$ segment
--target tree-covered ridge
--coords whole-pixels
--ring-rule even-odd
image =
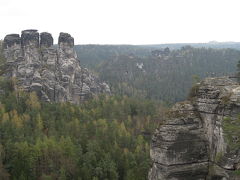
[[[152,49],[156,49],[155,48],[142,46],[132,45],[75,45],[75,49],[78,56],[82,65],[92,70],[96,68],[101,64],[105,62],[110,61],[114,59],[116,60],[120,55],[125,55],[143,57],[149,56],[151,53]]]
[[[212,42],[208,43],[186,43],[168,44],[164,44],[142,45],[90,45],[92,44],[86,45],[75,45],[75,48],[79,58],[80,58],[82,65],[88,68],[92,69],[103,62],[110,60],[115,57],[119,55],[134,55],[140,57],[145,57],[150,55],[152,51],[166,48],[170,48],[172,50],[178,50],[184,47],[189,46],[196,48],[200,48],[227,49],[233,49],[240,50],[240,43],[238,42],[216,42],[210,43]]]
[[[0,179],[15,179],[19,180],[32,179],[79,179],[86,180],[93,179],[97,180],[107,179],[112,180],[116,179],[127,180],[146,179],[150,165],[149,150],[149,140],[151,134],[161,120],[163,110],[157,105],[150,101],[143,100],[125,97],[109,96],[101,96],[79,106],[67,103],[44,103],[39,101],[35,93],[26,93],[18,90],[14,90],[15,81],[7,81],[3,80],[0,88],[5,90],[0,97],[0,137],[1,141],[0,146]]]
[[[168,53],[159,53],[153,51],[152,55],[148,55],[140,56],[139,53],[125,54],[118,53],[119,55],[100,62],[95,59],[95,63],[99,66],[92,66],[92,70],[98,73],[100,78],[110,84],[111,89],[113,93],[124,95],[140,97],[172,103],[183,100],[185,99],[193,83],[193,77],[197,76],[201,79],[207,77],[213,77],[233,74],[236,70],[236,65],[240,57],[240,51],[232,49],[193,48],[188,46],[177,50],[173,50]],[[80,61],[84,62],[84,58],[80,57]]]

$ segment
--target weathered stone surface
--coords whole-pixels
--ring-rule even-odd
[[[80,103],[88,98],[100,93],[110,93],[110,90],[107,84],[99,82],[97,78],[86,69],[82,68],[81,67],[75,51],[74,50],[74,38],[70,35],[66,33],[60,33],[57,50],[53,48],[53,39],[50,33],[46,33],[46,32],[39,34],[37,30],[23,30],[20,38],[20,36],[16,34],[7,35],[4,40],[4,54],[6,58],[8,70],[5,74],[6,77],[16,77],[18,81],[17,82],[18,87],[27,91],[35,91],[42,100],[50,102],[52,101],[59,102],[64,102],[66,101],[74,103]]]
[[[51,34],[46,32],[44,32],[40,34],[40,47],[42,48],[46,47],[44,48],[48,48],[52,46],[53,44],[53,38]]]
[[[39,46],[39,34],[37,30],[24,30],[23,32],[22,30],[21,38],[21,42],[24,48],[25,45],[25,47],[30,46],[38,48]]]
[[[74,40],[71,36],[70,34],[61,32],[58,40],[58,44],[60,45],[66,43],[68,46],[73,47],[74,45]]]
[[[157,130],[152,138],[152,142],[150,154],[153,161],[153,165],[149,173],[149,180],[202,180],[204,179],[233,180],[237,179],[236,175],[232,172],[240,168],[240,150],[236,151],[230,151],[224,135],[223,121],[225,117],[237,118],[240,113],[240,85],[226,77],[222,77],[220,78],[208,78],[200,83],[195,97],[192,97],[192,100],[176,104],[172,109],[166,123]]]
[[[4,43],[5,41],[4,46],[4,48],[10,47],[16,44],[19,44],[20,46],[21,40],[21,39],[19,35],[20,34],[11,34],[7,35],[4,39]]]
[[[153,180],[158,179],[164,180],[171,179],[179,179],[183,180],[188,179],[192,179],[188,176],[194,176],[193,180],[194,179],[204,179],[208,172],[208,149],[205,137],[203,131],[203,125],[194,108],[190,102],[183,102],[175,105],[172,110],[167,121],[161,128],[157,129],[152,139],[152,145],[151,149],[150,154],[154,163],[152,172],[150,172],[149,179]]]

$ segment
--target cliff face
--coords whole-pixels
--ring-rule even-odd
[[[7,35],[4,39],[4,54],[6,58],[6,65],[7,69],[5,75],[7,77],[15,77],[17,80],[17,87],[27,91],[35,91],[41,99],[45,101],[64,102],[66,101],[74,103],[78,103],[96,94],[103,93],[110,93],[110,90],[107,84],[99,82],[97,78],[86,69],[81,67],[77,58],[77,56],[74,50],[74,39],[68,33],[60,33],[58,41],[58,48],[53,48],[53,40],[52,35],[46,32],[39,34],[37,30],[26,30],[22,32],[21,37],[17,34],[13,34]]]
[[[150,153],[153,163],[152,167],[149,173],[149,180],[203,180],[207,179],[212,180],[234,180],[239,178],[236,173],[240,168],[240,150],[231,148],[228,139],[227,141],[224,123],[228,117],[234,124],[240,113],[240,86],[236,83],[226,77],[221,78],[208,78],[199,84],[198,84],[193,93],[194,95],[191,100],[176,104],[172,109],[166,122],[157,129],[152,139],[151,149]],[[238,143],[240,140],[236,138],[233,143]]]

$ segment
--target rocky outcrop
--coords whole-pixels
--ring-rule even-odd
[[[37,30],[23,30],[21,36],[14,34],[7,35],[4,39],[4,54],[6,58],[6,71],[4,75],[9,78],[17,78],[17,87],[27,91],[35,91],[42,100],[56,102],[66,102],[79,103],[99,93],[110,93],[109,85],[99,82],[97,78],[86,69],[81,67],[74,49],[74,38],[70,35],[66,33],[60,33],[58,41],[58,48],[53,47],[53,39],[51,34],[46,32],[39,34]]]
[[[231,119],[234,124],[240,113],[240,85],[226,77],[222,77],[220,78],[207,78],[193,89],[193,97],[189,100],[175,105],[169,113],[165,123],[157,129],[152,138],[152,142],[150,154],[153,162],[152,167],[149,173],[149,180],[228,180],[235,180],[239,179],[238,173],[240,168],[240,150],[232,148],[227,139],[224,124],[227,118]],[[240,139],[235,139],[234,143],[238,143]]]

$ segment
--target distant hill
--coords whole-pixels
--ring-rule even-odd
[[[107,61],[117,59],[119,55],[124,55],[142,57],[146,57],[150,55],[152,50],[157,48],[149,47],[151,46],[146,46],[124,45],[76,45],[75,48],[82,65],[89,68],[94,68],[100,64]]]
[[[220,42],[212,41],[208,43],[184,43],[168,44],[161,44],[145,45],[140,45],[143,47],[155,48],[159,49],[160,48],[164,48],[169,47],[171,49],[180,49],[180,48],[185,46],[189,46],[197,48],[202,48],[200,47],[209,48],[214,48],[218,49],[229,48],[236,49],[240,50],[240,42]]]
[[[197,48],[203,48],[224,49],[228,49],[228,48],[240,50],[240,42],[220,42],[212,41],[208,43],[183,43],[167,44],[163,44],[141,45],[75,45],[75,48],[83,66],[90,68],[97,66],[103,62],[110,60],[119,56],[120,55],[133,55],[139,57],[146,57],[150,55],[152,51],[167,48],[167,46],[171,50],[181,49],[183,47],[189,46]]]
[[[236,70],[236,65],[240,58],[240,51],[235,49],[225,48],[225,49],[201,47],[202,48],[196,48],[189,46],[184,46],[179,49],[175,44],[175,48],[165,49],[163,45],[136,46],[124,45],[110,45],[106,46],[96,45],[75,46],[82,65],[87,67],[98,75],[100,79],[110,84],[113,92],[117,94],[140,97],[167,102],[171,103],[185,99],[193,83],[199,79],[211,76],[220,76],[234,74]],[[211,45],[217,47],[216,43],[209,43],[209,47]]]

